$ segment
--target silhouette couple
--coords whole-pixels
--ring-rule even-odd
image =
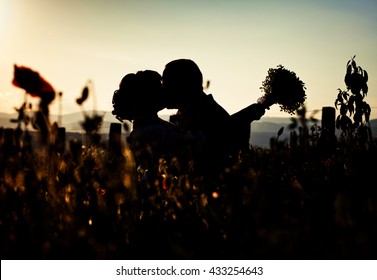
[[[203,79],[201,71],[194,61],[187,59],[178,59],[170,62],[165,66],[162,76],[155,71],[148,70],[127,74],[120,82],[119,89],[114,92],[113,101],[114,109],[112,113],[120,120],[127,120],[133,122],[133,129],[128,139],[129,145],[134,152],[137,158],[143,158],[142,154],[147,153],[153,157],[185,156],[194,161],[197,169],[205,172],[223,168],[231,158],[237,158],[238,153],[249,148],[250,124],[253,120],[258,120],[265,114],[265,106],[255,103],[232,115],[216,102],[211,94],[206,94],[203,90]],[[177,113],[171,117],[169,122],[158,117],[158,112],[164,108],[177,109]]]

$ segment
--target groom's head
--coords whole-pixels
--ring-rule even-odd
[[[177,108],[179,109],[190,101],[190,99],[195,98],[195,95],[203,91],[203,79],[202,74],[199,68],[196,63],[191,60],[187,59],[179,59],[169,62],[165,67],[162,77],[164,91],[167,96],[167,107],[172,109]]]

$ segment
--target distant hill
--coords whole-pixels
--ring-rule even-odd
[[[80,124],[84,120],[84,116],[82,112],[75,112],[77,113],[66,114],[62,116],[62,126],[66,128],[67,131],[72,132],[84,132]],[[108,133],[109,131],[110,125],[113,121],[119,123],[119,121],[113,116],[111,112],[101,111],[97,111],[97,114],[104,116],[104,120],[101,129],[101,133]],[[10,114],[6,113],[0,113],[0,127],[4,127],[15,128],[17,124],[9,121],[12,119],[17,119],[17,113]],[[50,121],[53,122],[58,121],[58,115],[50,115]],[[90,116],[93,116],[93,111],[87,111],[86,114]]]
[[[274,137],[276,138],[278,132],[281,127],[284,127],[284,133],[278,138],[284,141],[284,139],[288,140],[289,138],[290,131],[288,128],[289,124],[291,124],[291,118],[282,118],[262,117],[261,120],[253,122],[251,125],[250,143],[262,147],[268,147],[271,138]],[[373,136],[377,138],[377,119],[372,119],[374,120],[370,120],[370,124]],[[340,136],[341,131],[336,129],[335,133]],[[317,124],[321,127],[321,120],[319,120]]]
[[[283,134],[278,138],[283,139],[288,139],[289,135],[288,125],[291,123],[291,118],[282,118],[266,117],[262,117],[261,120],[252,122],[251,125],[250,143],[257,146],[264,147],[268,147],[271,137],[277,137],[277,133],[283,126],[284,128]]]
[[[288,117],[284,118],[280,117],[269,117],[263,116],[259,121],[255,121],[251,123],[251,127],[250,144],[252,144],[261,147],[269,147],[270,139],[273,137],[277,137],[277,134],[280,128],[284,127],[283,134],[278,139],[285,140],[283,139],[289,140],[290,131],[288,127],[294,117]],[[377,118],[370,121],[371,128],[373,137],[377,137]],[[169,121],[169,115],[163,115],[159,117]],[[321,124],[321,120],[319,120],[318,123],[319,127]],[[340,131],[336,131],[337,134],[340,134]]]
[[[282,127],[284,127],[284,131],[280,138],[281,139],[289,139],[289,132],[288,126],[291,122],[291,117],[283,118],[263,116],[260,121],[254,121],[251,125],[250,143],[262,147],[268,147],[270,139],[273,137],[277,137],[278,130]],[[77,113],[66,114],[62,116],[62,124],[66,129],[69,132],[73,135],[78,135],[84,132],[80,124],[84,119],[83,112],[75,112]],[[112,122],[119,123],[119,121],[113,116],[111,112],[101,111],[97,111],[97,114],[101,114],[104,115],[104,121],[100,132],[105,135],[109,133],[110,125]],[[17,114],[0,113],[0,127],[6,127],[15,128],[16,124],[9,121],[17,118]],[[377,138],[377,118],[370,121],[373,136]],[[51,121],[57,121],[59,116],[51,115]],[[161,115],[160,117],[166,120],[169,120],[170,115]],[[94,112],[89,111],[85,113],[91,116]],[[320,120],[318,124],[320,125]]]

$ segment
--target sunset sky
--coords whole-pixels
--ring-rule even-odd
[[[267,0],[263,1],[243,0],[226,1],[222,0],[96,0],[0,0],[0,112],[11,112],[23,102],[23,91],[11,85],[14,64],[30,67],[39,72],[59,91],[63,91],[63,113],[69,113],[81,110],[75,102],[87,80],[92,79],[96,91],[97,109],[112,111],[111,98],[124,74],[140,70],[151,69],[161,73],[168,62],[178,58],[189,58],[195,61],[201,69],[205,80],[210,80],[210,87],[206,92],[211,94],[229,113],[233,113],[254,102],[262,95],[260,88],[269,68],[274,68],[280,64],[295,72],[307,86],[307,107],[310,111],[334,104],[338,88],[345,89],[344,78],[347,61],[356,54],[356,63],[369,73],[369,93],[365,100],[372,106],[372,117],[377,118],[377,0],[319,0],[313,1],[299,0],[295,1]],[[265,116],[289,116],[275,105]],[[91,100],[83,105],[89,110],[94,107]],[[51,111],[57,113],[57,102],[53,103]]]

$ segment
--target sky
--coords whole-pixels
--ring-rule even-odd
[[[231,114],[255,102],[263,93],[260,89],[269,69],[281,65],[294,72],[305,83],[307,96],[306,107],[310,113],[325,106],[333,106],[339,89],[346,89],[344,78],[347,61],[356,54],[356,63],[369,73],[369,92],[365,100],[372,108],[372,117],[377,119],[377,0],[369,0],[297,1],[267,0],[262,1],[244,0],[95,0],[0,0],[0,112],[14,112],[14,107],[20,106],[24,99],[24,92],[12,85],[14,63],[35,69],[52,84],[56,90],[63,93],[62,108],[64,114],[80,111],[80,107],[74,102],[89,79],[93,82],[94,93],[84,105],[84,110],[112,110],[112,96],[123,76],[131,72],[149,69],[162,73],[165,65],[173,59],[188,58],[194,60],[201,69],[205,81],[210,80],[210,86],[206,91]],[[264,116],[287,117],[287,113],[281,112],[278,105],[274,105]],[[58,100],[51,105],[51,113],[58,112]]]

